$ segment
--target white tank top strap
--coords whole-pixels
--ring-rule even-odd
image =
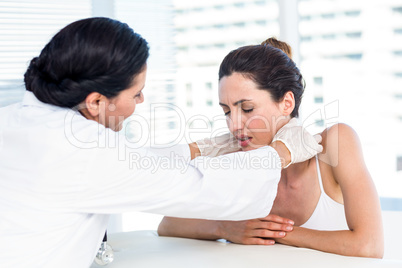
[[[316,165],[318,178],[321,191],[321,194],[325,194],[324,188],[323,185],[321,173],[319,163],[318,157],[317,154],[315,158],[316,160]]]

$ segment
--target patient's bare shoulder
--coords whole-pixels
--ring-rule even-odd
[[[319,159],[324,162],[334,167],[338,165],[339,159],[341,155],[345,156],[345,154],[349,155],[349,152],[353,151],[360,151],[361,149],[360,142],[357,134],[354,129],[350,126],[343,123],[339,123],[327,128],[321,133],[322,139],[323,152],[319,154]]]

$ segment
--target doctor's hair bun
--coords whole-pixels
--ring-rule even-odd
[[[64,79],[66,80],[61,83],[55,73],[49,73],[44,70],[43,71],[44,65],[40,63],[40,57],[36,57],[31,60],[29,67],[24,75],[25,88],[29,91],[33,92],[36,97],[43,102],[61,107],[68,107],[70,108],[75,106],[77,101],[82,93],[80,90],[68,90],[74,88],[71,84],[66,86],[68,79]]]
[[[292,49],[290,45],[283,41],[281,41],[274,37],[270,37],[261,43],[261,45],[270,45],[277,48],[282,50],[283,52],[287,54],[289,58],[292,58]]]
[[[90,93],[97,92],[108,98],[112,98],[131,86],[135,77],[145,69],[149,53],[148,43],[139,34],[134,32],[127,24],[109,18],[95,17],[77,21],[68,25],[57,33],[43,49],[38,57],[33,58],[24,76],[25,87],[35,95],[42,102],[62,107],[72,108],[83,102]]]

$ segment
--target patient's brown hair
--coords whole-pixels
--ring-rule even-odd
[[[234,73],[239,73],[244,75],[251,79],[256,84],[258,89],[264,90],[268,91],[275,102],[281,101],[286,93],[290,91],[294,94],[295,106],[290,117],[298,117],[298,111],[304,90],[305,84],[302,76],[296,65],[291,58],[291,50],[289,45],[284,42],[276,40],[275,38],[269,38],[261,44],[241,47],[232,51],[225,57],[220,66],[219,73],[219,80]]]
[[[261,43],[261,45],[270,45],[277,48],[282,50],[285,54],[286,53],[289,58],[292,58],[292,50],[290,45],[283,41],[281,41],[277,39],[274,37],[270,37]]]

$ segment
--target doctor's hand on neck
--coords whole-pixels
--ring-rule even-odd
[[[298,122],[296,118],[292,118],[289,122],[280,129],[278,131],[274,137],[271,145],[278,153],[281,159],[282,164],[282,168],[287,168],[290,164],[303,162],[309,159],[322,152],[323,148],[321,144],[322,139],[321,135],[317,134],[313,136],[302,126]],[[288,160],[290,155],[290,161]],[[282,148],[285,147],[286,149]]]

